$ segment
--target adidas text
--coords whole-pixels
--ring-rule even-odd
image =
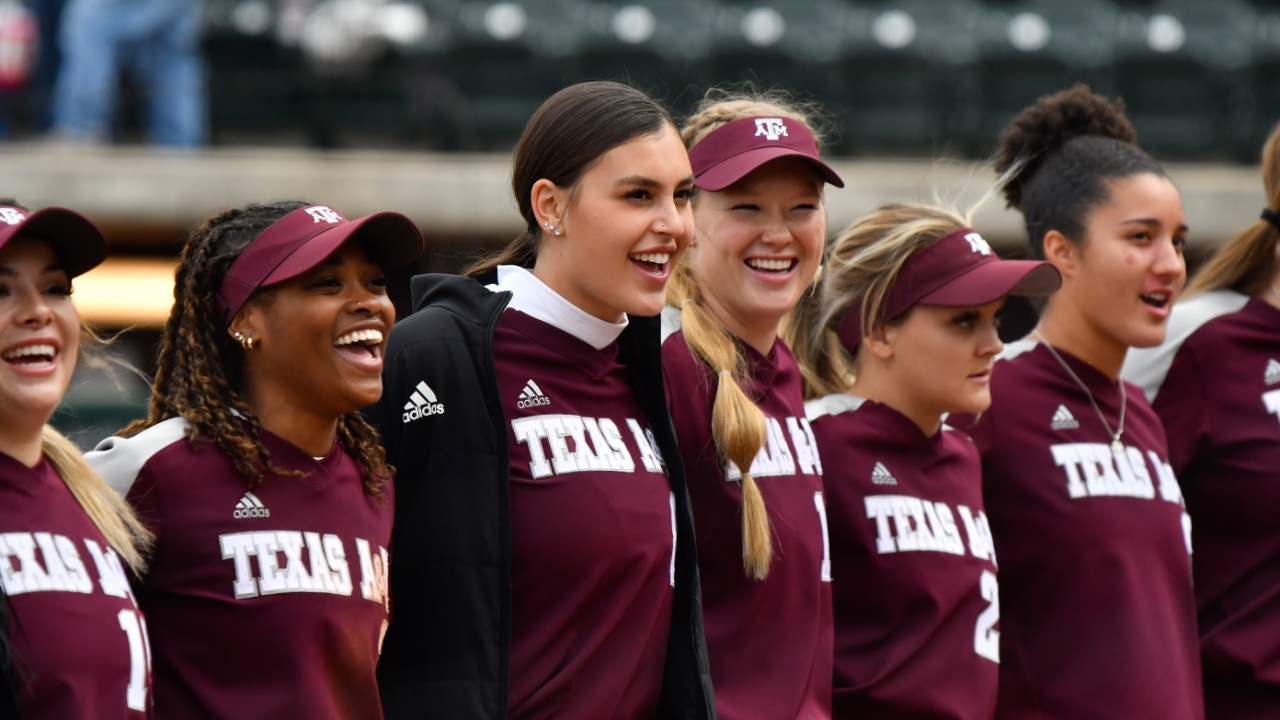
[[[516,406],[521,409],[526,409],[532,407],[546,406],[550,404],[550,399],[543,394],[540,388],[532,378],[527,383],[520,395]]]
[[[408,423],[415,420],[435,415],[442,415],[445,411],[444,405],[440,403],[434,391],[421,380],[415,387],[408,402],[404,405],[403,422]]]

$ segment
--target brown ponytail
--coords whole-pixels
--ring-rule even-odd
[[[1230,289],[1250,296],[1262,293],[1269,287],[1275,274],[1277,244],[1280,240],[1280,230],[1265,220],[1259,219],[1217,250],[1211,258],[1192,279],[1185,292],[1186,296],[1215,290]],[[1268,208],[1275,212],[1280,208],[1280,126],[1277,126],[1267,139],[1262,152],[1262,170]]]
[[[712,435],[722,458],[732,462],[741,470],[743,563],[748,576],[758,580],[767,577],[772,555],[772,532],[765,504],[757,484],[750,473],[751,465],[767,440],[767,421],[765,415],[745,393],[739,383],[746,377],[746,367],[735,340],[705,308],[702,293],[686,263],[681,262],[676,267],[667,289],[667,302],[681,309],[681,330],[690,350],[710,367],[717,377],[717,388],[712,411]]]

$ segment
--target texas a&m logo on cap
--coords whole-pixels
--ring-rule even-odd
[[[787,128],[782,118],[755,118],[755,122],[757,130],[755,135],[756,137],[763,136],[768,140],[775,141],[781,137],[788,136]]]
[[[0,221],[10,225],[16,225],[27,219],[27,215],[17,208],[7,207],[0,207]]]
[[[324,222],[330,224],[338,224],[346,219],[328,206],[314,206],[306,208],[306,212],[312,217],[315,223]]]
[[[972,252],[984,255],[992,255],[992,250],[988,242],[977,233],[973,232],[965,235],[964,238],[969,244]]]

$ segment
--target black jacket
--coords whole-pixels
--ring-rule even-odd
[[[510,466],[506,422],[500,401],[493,355],[494,329],[511,293],[493,293],[474,279],[447,275],[421,275],[412,279],[413,313],[395,326],[386,351],[382,400],[366,412],[382,435],[389,463],[397,468],[390,590],[392,619],[384,643],[377,676],[387,719],[428,718],[495,720],[507,718],[511,632],[511,587]],[[657,440],[677,502],[678,533],[675,594],[658,717],[685,720],[714,720],[715,709],[702,626],[701,603],[692,518],[682,465],[664,393],[658,318],[633,317],[619,339],[620,359],[626,364],[638,400]]]

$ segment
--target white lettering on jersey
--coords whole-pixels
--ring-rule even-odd
[[[333,534],[279,530],[275,531],[244,532],[221,535],[219,541],[223,560],[232,560],[235,574],[233,592],[236,599],[283,593],[314,592],[350,596],[353,590],[353,583],[344,546],[340,538]],[[384,602],[385,581],[379,586],[376,577],[380,571],[384,579],[386,560],[386,550],[380,548],[382,557],[378,563],[371,563],[362,577],[362,593],[367,581],[374,582],[379,594],[375,601]],[[357,546],[364,542],[367,553],[368,541],[357,539]],[[280,552],[285,556],[284,566],[279,563]],[[304,548],[308,556],[303,558]]]
[[[944,502],[933,502],[906,495],[865,496],[864,501],[868,519],[875,520],[877,532],[877,551],[881,554],[914,551],[933,551],[963,556],[966,546],[961,536],[951,508]],[[961,505],[962,515],[969,510]],[[975,552],[978,557],[986,557]]]
[[[626,423],[631,431],[636,444],[639,449],[642,462],[646,470],[653,473],[660,473],[664,472],[661,464],[661,460],[651,433],[642,430],[640,424],[635,419],[627,418]]]
[[[969,550],[973,556],[982,559],[987,559],[998,566],[993,539],[987,515],[981,509],[975,516],[969,507],[964,505],[958,505],[957,510],[965,527],[966,534],[969,539]]]
[[[389,562],[387,549],[378,546],[376,553],[372,549],[369,542],[363,539],[357,539],[356,542],[362,576],[360,587],[363,598],[389,607],[388,579]]]
[[[27,533],[0,533],[0,581],[7,595],[46,591],[93,593],[93,582],[73,541],[64,536],[45,532]],[[104,581],[104,588],[116,588],[114,572],[105,562],[99,569]],[[13,560],[18,561],[19,567],[14,567]],[[37,549],[41,559],[36,558]],[[119,597],[128,597],[127,592]]]
[[[533,478],[538,479],[552,475],[591,471],[634,472],[636,465],[616,423],[611,419],[549,414],[519,418],[511,421],[517,444],[526,444],[530,453],[530,471]],[[628,419],[645,467],[650,472],[662,472],[658,455],[636,420]],[[546,441],[552,455],[548,458],[542,440]]]
[[[1066,474],[1068,495],[1072,498],[1111,496],[1151,499],[1155,497],[1155,488],[1141,451],[1134,447],[1125,447],[1123,452],[1117,452],[1107,443],[1070,443],[1050,446],[1056,465],[1063,468]],[[1181,503],[1181,495],[1171,474],[1168,481],[1163,474],[1167,466],[1153,453],[1148,453],[1160,481],[1162,497],[1171,502]],[[1172,480],[1173,489],[1167,489],[1166,484]],[[1174,493],[1176,498],[1165,494]]]
[[[790,417],[781,419],[771,417],[766,419],[766,440],[751,464],[750,474],[755,478],[796,475],[798,458],[800,473],[822,475],[822,468],[817,446],[807,419]],[[727,460],[724,473],[726,481],[737,482],[741,480],[742,473],[735,463]],[[784,420],[787,425],[794,450],[794,456],[782,427]]]
[[[1280,389],[1265,392],[1262,396],[1262,400],[1266,408],[1268,413],[1275,415],[1280,419]]]

